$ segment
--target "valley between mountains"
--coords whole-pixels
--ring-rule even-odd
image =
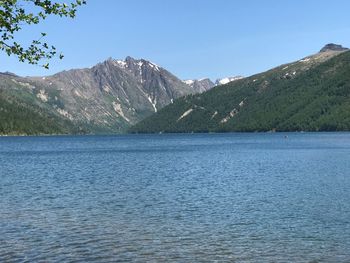
[[[200,132],[258,131],[317,131],[350,130],[350,53],[347,48],[333,44],[328,44],[318,53],[289,64],[282,65],[266,72],[245,78],[239,76],[226,78],[213,81],[209,79],[191,80],[181,80],[165,69],[147,60],[128,57],[124,60],[109,59],[90,68],[63,71],[51,76],[39,77],[21,77],[11,73],[0,73],[0,135],[78,134],[110,134],[121,133]]]
[[[193,85],[185,84],[189,81],[182,81],[165,69],[149,61],[143,59],[137,60],[128,56],[125,60],[116,60],[111,58],[90,68],[69,70],[58,73],[52,76],[40,77],[20,77],[10,73],[0,73],[0,134],[26,135],[37,134],[103,134],[124,133],[132,126],[182,96],[204,92],[217,85],[208,79],[192,80]]]

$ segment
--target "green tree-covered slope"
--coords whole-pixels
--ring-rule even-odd
[[[0,135],[29,135],[52,134],[74,134],[80,132],[69,121],[47,113],[42,108],[26,104],[25,102],[16,100],[10,100],[6,97],[5,99],[0,91]]]
[[[326,50],[325,51],[290,64],[286,64],[261,74],[256,75],[221,86],[215,88],[202,94],[186,96],[175,101],[152,116],[142,121],[130,129],[130,132],[146,133],[161,132],[218,132],[241,131],[350,131],[350,51]]]
[[[51,103],[59,104],[59,101],[48,101],[48,103],[44,103],[38,98],[36,93],[29,84],[25,88],[21,85],[13,80],[14,76],[3,74],[0,77],[0,135],[28,135],[51,134],[73,134],[85,132],[85,130],[74,124],[67,118],[62,117],[61,115],[54,111],[50,110],[46,104]]]

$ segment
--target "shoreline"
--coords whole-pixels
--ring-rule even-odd
[[[350,131],[272,131],[274,132],[269,131],[265,132],[253,131],[232,131],[228,132],[165,132],[155,133],[157,132],[151,133],[122,133],[100,134],[0,134],[0,138],[11,137],[67,137],[71,137],[98,136],[102,137],[106,136],[122,136],[131,135],[135,136],[140,135],[201,135],[205,134],[207,135],[211,134],[215,135],[226,134],[307,134],[305,133],[312,134],[323,133],[328,134],[333,133],[337,134],[338,133],[350,133]]]

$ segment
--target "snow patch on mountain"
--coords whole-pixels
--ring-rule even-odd
[[[210,78],[193,79],[183,80],[183,84],[184,83],[194,89],[199,93],[205,92],[206,91],[216,86],[221,85],[227,84],[227,83],[238,80],[244,78],[241,76],[236,76],[232,77],[227,77],[222,79],[218,79],[214,82],[209,79]]]
[[[190,85],[190,86],[194,84],[195,80],[184,80],[183,82],[188,85]]]
[[[244,78],[241,76],[234,76],[232,77],[226,77],[221,79],[217,79],[215,82],[216,87],[217,86],[220,85],[224,85],[230,82],[238,80]]]
[[[147,98],[153,107],[154,109],[155,114],[157,111],[156,103],[157,103],[155,98],[154,102],[150,96],[147,96]]]
[[[120,67],[122,68],[126,68],[127,67],[127,63],[125,61],[121,60],[115,60],[115,64]]]

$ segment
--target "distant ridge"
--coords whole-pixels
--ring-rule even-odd
[[[188,85],[192,87],[197,93],[201,93],[207,91],[216,86],[221,85],[227,84],[227,83],[238,80],[244,78],[241,76],[234,76],[232,77],[227,77],[219,79],[215,79],[217,80],[214,82],[210,79],[209,78],[195,79],[184,80],[183,82]]]
[[[0,72],[0,75],[10,76],[17,77],[17,75],[11,72],[5,71],[7,72]]]
[[[348,48],[344,47],[341,45],[336,44],[332,43],[330,43],[326,45],[320,50],[320,52],[335,51],[344,51],[349,50]]]

